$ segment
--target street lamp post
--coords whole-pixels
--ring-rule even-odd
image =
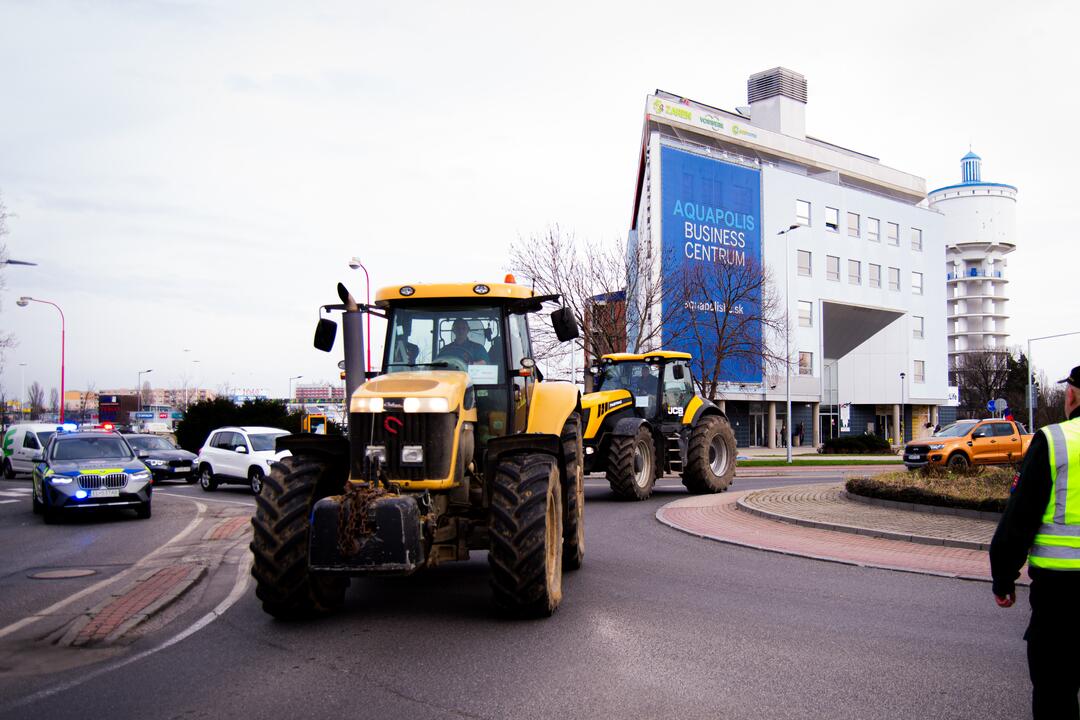
[[[790,326],[790,310],[789,277],[790,273],[788,233],[803,226],[794,224],[776,234],[785,236],[784,276],[785,280],[785,340],[786,400],[785,434],[786,448],[786,463],[792,464],[791,433],[792,420],[791,389],[792,376],[791,367]]]
[[[59,414],[59,422],[62,424],[64,420],[65,368],[66,319],[62,310],[56,303],[50,301],[38,299],[26,296],[22,296],[15,303],[20,307],[27,307],[30,302],[35,302],[50,305],[58,310],[61,318],[61,345],[60,368],[60,391]]]
[[[904,425],[905,390],[905,384],[906,372],[901,371],[899,375],[900,379],[901,398],[899,422],[898,433],[898,441],[901,446],[905,442],[903,429]]]
[[[1032,338],[1027,339],[1027,368],[1028,372],[1027,385],[1027,392],[1028,396],[1027,401],[1029,413],[1028,432],[1035,432],[1033,419],[1034,411],[1034,405],[1032,395],[1032,376],[1034,369],[1031,352],[1031,344],[1033,341],[1049,339],[1075,335],[1080,335],[1080,331],[1070,332]]]
[[[136,391],[138,400],[137,403],[138,410],[141,411],[142,409],[142,398],[141,377],[143,374],[147,374],[153,372],[153,369],[142,371],[137,372],[137,382]]]
[[[368,272],[358,257],[353,257],[348,264],[351,269],[362,269],[365,275],[366,287],[366,301],[367,305],[371,305],[370,286],[370,280]],[[366,342],[367,354],[365,371],[371,371],[371,316],[369,312],[366,317],[366,331],[367,335]]]
[[[290,377],[288,383],[289,381],[289,386],[288,395],[287,399],[286,406],[292,401],[292,394],[293,396],[292,385],[293,381],[300,379],[304,376],[299,375],[298,376]]]

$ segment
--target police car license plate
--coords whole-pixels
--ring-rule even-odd
[[[119,489],[97,489],[90,491],[90,498],[117,497],[121,494]]]
[[[191,466],[182,466],[174,468],[174,472],[179,473],[186,473],[191,471]]]

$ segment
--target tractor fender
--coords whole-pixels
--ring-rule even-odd
[[[692,428],[700,419],[710,415],[718,416],[727,419],[726,415],[719,407],[709,400],[696,395],[687,406],[687,410],[683,418],[683,424]]]
[[[640,427],[648,422],[645,419],[637,417],[627,417],[619,420],[614,426],[611,432],[612,436],[631,436],[635,435]]]
[[[568,382],[535,382],[529,401],[529,412],[526,433],[535,433],[561,436],[563,427],[570,415],[581,407],[580,395],[576,386]]]

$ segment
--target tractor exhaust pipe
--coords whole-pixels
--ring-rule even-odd
[[[338,294],[344,306],[342,322],[344,353],[344,366],[346,386],[346,409],[348,410],[352,395],[356,388],[366,380],[364,369],[365,339],[363,324],[363,312],[360,306],[343,284],[339,283],[337,287]]]

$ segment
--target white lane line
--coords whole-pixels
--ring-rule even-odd
[[[227,597],[213,609],[190,626],[158,645],[116,662],[106,665],[60,685],[38,692],[16,701],[4,708],[5,711],[36,702],[76,687],[86,682],[145,658],[180,642],[204,628],[220,617],[245,594],[249,584],[252,560],[249,556],[248,562],[237,563],[237,576],[232,589]]]
[[[197,501],[189,496],[180,494],[159,491],[155,491],[153,495],[162,495],[186,499],[194,502],[207,502],[225,504],[241,505],[253,508],[255,507],[254,502],[247,502],[224,500],[209,498],[201,498],[201,500]]]
[[[17,503],[20,501],[18,500],[0,500],[0,504],[6,504]]]
[[[0,490],[0,497],[15,498],[20,498],[25,497],[25,493],[14,491]]]
[[[186,498],[197,505],[197,514],[186,527],[167,542],[142,558],[130,567],[114,576],[102,580],[36,613],[0,629],[0,639],[40,619],[51,615],[75,601],[104,587],[127,577],[137,571],[143,571],[142,563],[160,553],[173,544],[179,542],[192,532],[202,520],[208,508],[200,502]]]

